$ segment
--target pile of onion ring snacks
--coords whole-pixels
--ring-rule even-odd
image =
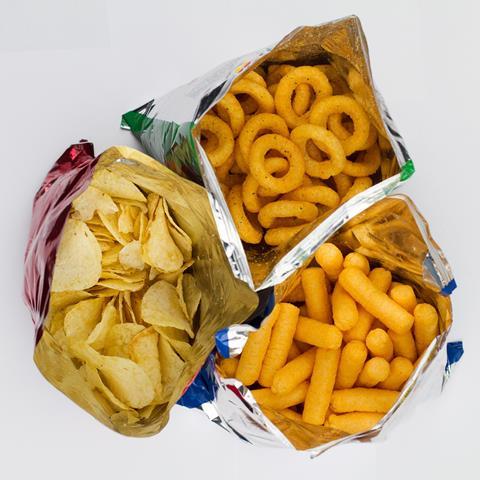
[[[361,105],[354,99],[349,86],[331,65],[303,66],[282,65],[269,65],[266,73],[261,67],[248,73],[234,83],[228,93],[204,116],[198,126],[201,143],[216,173],[241,239],[248,244],[259,244],[263,241],[272,247],[283,244],[320,216],[323,216],[373,184],[371,176],[378,171],[381,161],[378,133]],[[354,83],[358,73],[352,69],[347,77],[348,83]]]
[[[411,285],[393,281],[391,272],[383,268],[371,268],[367,258],[355,251],[344,256],[333,243],[325,243],[316,251],[314,264],[303,270],[298,280],[257,331],[250,334],[241,356],[219,360],[219,371],[226,377],[234,377],[250,388],[255,399],[261,407],[280,412],[284,417],[314,425],[323,425],[352,434],[371,429],[394,404],[402,387],[412,373],[419,358],[439,332],[438,314],[435,308],[417,297]]]

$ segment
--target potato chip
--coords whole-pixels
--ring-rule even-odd
[[[162,393],[161,372],[158,347],[158,333],[151,327],[150,327],[137,334],[131,341],[129,345],[130,358],[141,367],[146,372],[154,387],[157,398],[160,398]]]
[[[129,351],[128,347],[132,339],[146,327],[133,323],[121,323],[113,326],[109,331],[104,342],[104,354],[109,355],[120,356],[125,358],[129,358]]]
[[[82,353],[83,360],[88,364],[98,369],[105,381],[108,387],[117,398],[128,406],[134,408],[142,408],[149,404],[153,401],[155,394],[153,386],[146,372],[138,365],[130,359],[121,357],[101,355],[92,348],[85,344]]]
[[[57,292],[79,290],[85,290],[95,285],[100,277],[101,269],[101,259],[102,255],[100,247],[96,239],[85,223],[79,220],[69,218],[65,225],[59,247],[57,253],[51,288],[51,292]]]
[[[146,201],[138,201],[127,199],[121,198],[123,199],[117,199],[117,203],[118,205],[131,206],[135,207],[145,214],[148,212]]]
[[[113,247],[108,250],[104,252],[102,252],[102,266],[103,268],[107,267],[111,267],[119,263],[119,254],[123,247],[122,245],[116,244]]]
[[[64,323],[64,332],[71,345],[72,345],[78,342],[86,341],[95,326],[99,321],[101,316],[103,304],[103,299],[99,298],[94,298],[90,299],[84,300],[71,307],[65,316]]]
[[[130,240],[127,235],[122,235],[118,229],[118,218],[117,214],[107,215],[102,214],[104,213],[99,212],[98,214],[103,223],[105,227],[114,239],[122,245],[126,245]]]
[[[109,195],[92,186],[90,186],[72,202],[72,207],[78,214],[81,220],[87,221],[92,219],[96,211],[100,211],[104,214],[108,215],[117,212],[118,208]]]
[[[175,287],[166,281],[160,280],[149,287],[143,297],[141,307],[142,319],[147,323],[154,325],[179,328],[186,331],[193,338],[193,331],[189,321],[186,317],[181,307],[180,301]]]
[[[174,272],[180,269],[184,263],[184,259],[182,253],[173,240],[168,229],[168,224],[164,210],[159,203],[156,209],[153,218],[147,228],[147,233],[145,242],[143,245],[143,255],[144,261],[161,272]]]
[[[118,313],[113,304],[114,300],[113,298],[104,308],[100,322],[96,324],[94,328],[91,332],[87,339],[87,343],[97,350],[100,350],[104,348],[105,340],[109,331],[119,321],[118,317]]]
[[[118,218],[118,229],[120,233],[126,233],[124,234],[133,233],[134,229],[134,221],[131,216],[128,208],[122,206]]]
[[[147,211],[148,217],[152,222],[154,215],[156,209],[157,209],[160,199],[159,195],[155,193],[149,193],[147,197]]]
[[[201,291],[198,287],[196,283],[195,278],[190,274],[184,274],[182,278],[183,292],[183,298],[187,308],[188,318],[192,321],[198,309],[201,299]]]
[[[159,341],[159,352],[161,368],[163,391],[163,398],[169,398],[178,380],[182,373],[185,362],[179,357],[165,337],[160,336]]]
[[[106,168],[102,169],[98,169],[94,172],[91,184],[92,186],[113,197],[117,197],[123,199],[127,199],[142,202],[147,200],[140,190],[134,183]]]
[[[163,198],[163,208],[165,212],[168,222],[168,227],[170,235],[181,252],[184,258],[184,262],[190,261],[192,257],[192,242],[190,238],[176,223],[170,213],[167,202]]]
[[[186,360],[190,352],[192,347],[189,342],[189,338],[187,333],[183,330],[171,327],[164,327],[154,326],[155,330],[161,335],[168,340],[168,341],[180,357],[184,360]]]
[[[128,410],[124,410],[116,413],[111,416],[110,419],[112,423],[115,427],[117,429],[123,428],[128,425],[132,425],[138,422],[140,418],[139,414],[134,410],[130,409]]]
[[[106,279],[98,282],[98,285],[114,290],[120,291],[138,291],[142,289],[144,285],[144,281],[132,283],[122,279]]]
[[[110,288],[103,287],[99,285],[96,286],[89,290],[89,293],[98,297],[102,297],[103,298],[108,297],[112,297],[117,296],[119,292],[117,290]]]
[[[139,240],[134,240],[123,247],[118,256],[119,261],[123,267],[127,269],[131,268],[132,269],[143,270],[145,266],[144,262],[142,258],[142,246]]]
[[[103,382],[96,368],[88,364],[85,364],[81,367],[84,371],[86,380],[90,385],[99,390],[116,409],[117,410],[127,410],[129,407],[115,396],[107,386]]]

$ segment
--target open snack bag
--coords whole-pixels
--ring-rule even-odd
[[[112,147],[95,159],[91,143],[83,142],[68,148],[48,174],[34,200],[32,223],[25,259],[25,299],[36,327],[35,362],[48,381],[105,425],[125,435],[144,436],[158,433],[167,422],[170,408],[175,404],[196,374],[213,348],[215,332],[231,324],[244,322],[257,306],[257,295],[244,283],[233,276],[217,232],[206,193],[202,187],[182,178],[150,157],[128,147]]]
[[[427,224],[408,197],[397,196],[384,199],[359,214],[330,236],[287,280],[275,288],[270,313],[256,329],[250,325],[232,326],[217,333],[217,352],[207,367],[216,397],[200,406],[210,419],[243,440],[257,445],[280,446],[305,451],[314,456],[341,442],[370,439],[382,433],[401,418],[401,414],[433,389],[440,390],[449,374],[451,365],[459,360],[463,352],[462,342],[446,343],[452,321],[450,294],[456,286],[447,261],[430,235]]]
[[[325,233],[336,229],[353,216],[385,196],[414,173],[413,164],[379,93],[375,90],[369,63],[367,44],[358,18],[353,16],[316,26],[298,28],[274,45],[225,63],[198,79],[123,115],[122,126],[130,130],[141,142],[147,152],[180,174],[206,187],[217,227],[235,276],[259,291],[284,281],[325,239]]]

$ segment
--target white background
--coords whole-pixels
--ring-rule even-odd
[[[478,434],[480,429],[479,401],[479,301],[478,296],[479,148],[479,10],[474,1],[366,1],[238,0],[234,2],[120,0],[46,1],[0,0],[0,134],[1,142],[0,247],[1,317],[0,330],[0,477],[8,479],[32,478],[191,479],[307,478],[360,479],[389,478],[480,479]],[[199,412],[174,407],[169,425],[156,437],[144,439],[125,438],[108,430],[49,385],[37,371],[32,361],[33,328],[21,298],[23,275],[22,264],[33,195],[50,166],[69,144],[85,137],[94,142],[98,153],[112,144],[134,144],[129,134],[118,129],[121,113],[196,77],[223,61],[271,43],[299,25],[319,23],[353,13],[360,17],[369,43],[374,77],[407,144],[418,171],[403,190],[414,198],[453,267],[459,287],[454,294],[454,327],[451,337],[464,339],[466,352],[442,395],[421,405],[391,433],[386,442],[339,447],[312,461],[294,452],[249,447],[206,420]]]

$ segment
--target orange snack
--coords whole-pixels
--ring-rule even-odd
[[[358,378],[357,382],[357,386],[362,387],[373,387],[387,378],[390,373],[390,366],[388,361],[383,358],[379,357],[374,357],[366,362]]]
[[[304,381],[309,379],[312,374],[315,360],[316,348],[311,348],[288,363],[275,373],[271,389],[274,394],[285,394],[293,390],[296,386]]]
[[[335,414],[330,414],[325,425],[334,429],[343,431],[350,434],[354,434],[370,430],[384,417],[383,413],[361,412],[352,412],[339,415]]]
[[[392,287],[389,292],[390,297],[397,303],[410,313],[414,313],[413,312],[417,304],[415,293],[412,287],[408,285],[399,284]]]
[[[301,281],[305,297],[305,302],[307,306],[308,316],[324,323],[331,323],[331,311],[330,300],[327,288],[327,280],[324,271],[320,268],[306,268],[301,274]]]
[[[251,390],[252,393],[255,399],[260,406],[270,408],[274,410],[282,410],[304,402],[307,392],[308,386],[308,382],[303,382],[288,393],[283,395],[277,395],[272,392],[270,388],[266,388]]]
[[[402,357],[395,357],[390,364],[390,372],[387,378],[383,381],[378,384],[378,387],[381,388],[391,390],[400,390],[404,383],[410,376],[414,368],[412,362],[406,358]]]
[[[352,340],[343,347],[341,354],[335,385],[335,389],[341,389],[353,387],[364,366],[368,354],[366,346],[363,342],[356,340]]]
[[[317,320],[306,317],[300,316],[298,322],[294,338],[299,341],[322,348],[329,349],[339,349],[342,341],[342,333],[336,326],[322,323]]]
[[[394,352],[396,356],[404,357],[408,359],[412,362],[415,362],[417,358],[417,353],[415,341],[411,330],[404,334],[398,334],[391,330],[388,330],[388,333],[392,341],[393,345]]]
[[[383,268],[375,268],[370,271],[368,276],[371,282],[380,290],[385,293],[389,291],[392,281],[392,276],[390,271]]]
[[[344,341],[349,342],[353,340],[357,340],[365,342],[367,335],[371,328],[375,318],[360,305],[357,305],[358,315],[358,320],[354,327],[344,332]]]
[[[426,349],[438,334],[439,332],[438,315],[436,310],[432,305],[425,303],[421,303],[416,306],[414,310],[414,333],[417,350],[419,357]]]
[[[343,267],[346,268],[351,267],[360,269],[365,275],[368,275],[370,271],[370,267],[368,259],[362,254],[356,252],[352,252],[345,256]]]
[[[358,321],[358,310],[355,302],[351,296],[345,290],[339,282],[337,282],[334,288],[331,299],[334,323],[341,331],[346,331],[354,327]]]
[[[320,266],[325,272],[330,279],[336,279],[340,273],[343,268],[343,263],[344,259],[342,253],[337,246],[331,243],[323,243],[317,250],[315,254],[315,259]]]
[[[376,328],[369,332],[366,338],[366,344],[368,349],[373,356],[381,357],[389,361],[393,358],[393,344],[391,339],[386,331],[382,329]]]
[[[353,389],[334,390],[331,399],[331,410],[336,413],[359,412],[357,411],[384,413],[388,412],[397,400],[400,392],[373,388],[351,388]]]

